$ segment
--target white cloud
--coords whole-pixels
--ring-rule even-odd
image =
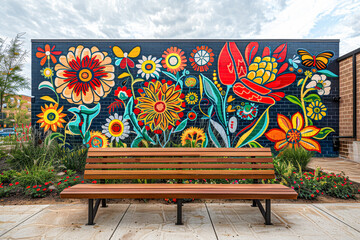
[[[97,0],[65,0],[59,1],[49,0],[43,1],[31,0],[27,1],[19,0],[2,0],[0,11],[2,18],[0,29],[0,37],[12,38],[19,32],[26,32],[26,49],[30,49],[30,39],[39,38],[109,38],[113,39],[122,38],[138,39],[145,38],[244,38],[248,39],[255,38],[340,38],[340,53],[344,54],[349,51],[360,47],[360,1],[317,0],[289,1],[282,0],[274,1],[264,1],[198,0],[151,0],[147,1],[133,0],[118,1],[114,0],[105,1]],[[25,68],[25,74],[30,76],[30,58]]]

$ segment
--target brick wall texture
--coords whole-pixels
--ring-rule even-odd
[[[357,120],[357,129],[356,138],[344,138],[340,139],[340,147],[339,156],[351,159],[353,158],[353,141],[360,141],[360,118],[358,117],[360,113],[360,53],[356,53],[356,66],[357,98],[357,108],[356,115],[358,116],[353,116],[353,57],[349,56],[348,58],[344,59],[339,62],[339,94],[340,98],[339,115],[339,136],[353,136],[353,118],[355,117]]]

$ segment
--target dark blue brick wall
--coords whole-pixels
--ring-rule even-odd
[[[207,140],[207,147],[216,147],[209,135],[209,129],[210,122],[200,110],[198,104],[189,104],[185,98],[189,92],[193,92],[201,99],[200,82],[200,73],[214,83],[213,73],[217,74],[217,81],[222,90],[226,91],[226,85],[221,83],[226,79],[219,79],[219,73],[225,69],[219,69],[218,63],[222,61],[237,64],[239,59],[234,50],[227,45],[229,54],[220,56],[220,52],[228,41],[200,40],[118,40],[105,41],[89,40],[32,40],[32,95],[36,97],[32,105],[32,124],[37,130],[44,131],[40,126],[38,114],[42,113],[41,107],[45,108],[45,103],[49,106],[52,102],[39,99],[47,95],[57,101],[55,93],[48,88],[39,89],[39,85],[45,81],[52,85],[51,78],[46,78],[41,72],[50,64],[54,74],[52,81],[57,77],[56,66],[59,62],[59,56],[67,57],[70,47],[76,48],[80,45],[90,49],[95,46],[102,52],[107,52],[114,67],[114,86],[106,97],[100,100],[101,109],[99,114],[94,118],[89,129],[95,131],[102,131],[108,117],[116,113],[123,116],[125,112],[125,107],[119,107],[109,114],[108,106],[119,98],[115,94],[115,90],[124,86],[131,90],[131,78],[127,77],[119,79],[118,76],[127,71],[114,64],[118,61],[112,47],[117,46],[128,53],[135,47],[140,46],[140,54],[132,59],[136,66],[143,57],[150,56],[164,59],[162,56],[169,47],[176,47],[180,49],[186,59],[185,68],[188,72],[187,76],[194,76],[198,79],[196,86],[192,88],[186,86],[184,81],[180,92],[185,95],[179,96],[179,102],[185,102],[184,110],[180,111],[184,116],[178,112],[179,119],[176,124],[167,122],[165,136],[171,135],[170,143],[180,144],[183,132],[190,127],[197,127],[204,130]],[[228,135],[231,143],[229,147],[234,147],[241,136],[255,125],[264,111],[269,108],[269,122],[266,132],[279,127],[277,120],[278,113],[290,118],[297,112],[304,113],[300,107],[285,98],[290,95],[296,96],[300,99],[301,86],[297,86],[298,80],[305,78],[304,71],[319,70],[314,67],[307,67],[298,62],[299,67],[304,72],[291,71],[289,59],[293,59],[294,55],[301,57],[298,53],[298,49],[306,49],[312,54],[316,55],[324,51],[330,51],[335,54],[329,60],[326,70],[338,75],[338,64],[336,60],[339,55],[339,41],[333,40],[259,40],[257,56],[262,57],[263,48],[269,47],[271,57],[279,45],[286,43],[287,49],[285,62],[277,58],[278,69],[285,64],[289,64],[283,74],[290,73],[296,73],[296,80],[290,85],[271,92],[284,92],[285,96],[270,108],[270,104],[258,102],[242,98],[230,90],[229,93],[235,100],[229,103],[225,103],[227,108],[230,104],[235,110],[253,102],[258,110],[257,116],[250,120],[243,120],[235,112],[226,112],[226,122],[234,115],[237,120],[237,128],[235,132],[226,134],[226,125],[222,124],[218,116],[219,112],[213,112],[212,120],[223,126],[226,135]],[[332,149],[332,135],[337,135],[339,130],[339,105],[333,99],[339,95],[339,86],[337,77],[328,76],[327,79],[331,81],[331,90],[329,95],[318,96],[327,109],[327,115],[320,121],[313,120],[313,125],[320,129],[328,127],[334,130],[323,139],[313,139],[321,144],[321,153],[316,153],[320,156],[333,157],[339,154]],[[214,60],[211,65],[207,64],[209,70],[201,72],[192,66],[190,60],[192,52],[196,52],[200,46],[207,46],[206,53],[211,47]],[[147,79],[138,74],[139,67],[129,68],[129,73],[135,78],[141,78],[145,81],[134,84],[135,99],[141,97],[140,87],[143,91],[152,79],[176,82],[170,78],[167,70],[160,61],[160,75],[158,79],[153,77]],[[156,142],[158,135],[160,144],[164,144],[164,130],[155,125],[151,126],[136,116],[140,129],[147,127],[148,136]],[[62,113],[66,114],[64,126],[75,119],[73,113],[67,109],[80,106],[61,98],[57,104],[64,109]],[[60,55],[53,54],[58,63],[54,63],[51,58],[41,67],[41,53],[46,51],[45,44],[55,48],[51,51],[61,51]],[[239,50],[249,72],[249,64],[246,60],[246,48],[251,41],[237,40],[231,40]],[[90,141],[89,136],[71,135],[71,131],[66,133],[66,141],[73,145]],[[192,109],[197,115],[197,119],[193,121],[188,120],[185,128],[181,132],[173,133],[178,124],[186,119]],[[130,135],[120,141],[128,146],[132,145],[135,138],[140,135],[135,131],[136,127],[130,122]],[[216,108],[215,104],[203,89],[201,108],[205,113],[212,104]],[[270,141],[264,134],[253,140],[265,147],[273,147],[275,143]],[[213,125],[210,129],[221,146],[225,146],[220,135]],[[96,107],[95,103],[83,104],[85,107],[91,108]],[[64,128],[57,126],[56,132],[64,133]],[[241,78],[237,78],[234,84],[241,82]],[[138,113],[135,107],[129,112]],[[161,135],[153,132],[157,130],[161,130]],[[124,104],[129,103],[129,98],[124,100]],[[246,131],[240,131],[248,126]],[[53,84],[54,90],[58,87]],[[282,74],[277,74],[277,79]],[[316,94],[317,90],[310,93]],[[307,106],[311,102],[305,102]],[[202,145],[204,141],[199,140]],[[312,74],[319,74],[317,71]],[[230,57],[226,61],[226,56]],[[76,81],[81,82],[78,78]],[[249,126],[253,121],[253,125]]]

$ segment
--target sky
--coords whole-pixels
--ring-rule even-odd
[[[23,38],[25,50],[30,51],[31,39],[65,39],[69,38],[84,39],[169,39],[173,38],[180,39],[225,39],[340,39],[340,56],[360,47],[360,1],[339,0],[280,0],[276,1],[246,0],[233,1],[225,0],[128,0],[1,0],[0,9],[1,18],[0,31],[0,38],[7,39],[14,38],[18,32],[27,32]],[[29,54],[24,65],[24,74],[30,81],[31,64]],[[30,90],[23,90],[21,94],[30,95]]]

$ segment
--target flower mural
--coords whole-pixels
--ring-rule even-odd
[[[102,126],[102,133],[109,138],[111,142],[115,140],[117,142],[118,142],[125,139],[125,138],[129,136],[130,132],[130,126],[128,120],[123,119],[123,116],[119,115],[116,112],[114,115],[108,116],[110,117],[106,119],[106,124]]]
[[[55,55],[59,55],[63,52],[59,51],[55,51],[55,45],[52,47],[51,48],[49,44],[46,44],[44,48],[44,49],[40,47],[37,48],[38,52],[36,53],[36,57],[41,59],[40,65],[43,66],[46,62],[46,61],[51,59],[52,62],[55,63],[57,62]]]
[[[195,71],[203,72],[208,71],[210,65],[211,67],[214,60],[214,54],[212,49],[207,46],[203,46],[205,45],[201,46],[198,46],[191,52],[189,60],[191,64],[191,65]]]
[[[197,147],[268,147],[274,145],[276,150],[301,147],[311,151],[321,152],[324,148],[329,152],[327,145],[319,145],[335,130],[328,116],[332,115],[333,103],[325,101],[324,96],[334,96],[338,90],[335,80],[333,51],[324,49],[314,56],[307,50],[296,47],[302,44],[298,42],[277,43],[264,41],[245,43],[241,41],[223,42],[206,42],[202,43],[188,41],[184,43],[180,41],[170,45],[166,42],[153,44],[134,42],[88,43],[73,46],[71,42],[64,44],[40,43],[34,49],[34,55],[38,68],[34,72],[41,80],[36,91],[41,90],[41,110],[36,112],[38,127],[51,132],[65,147],[78,136],[84,145],[95,148],[114,147],[149,147],[153,146],[166,147],[176,146]]]
[[[205,142],[206,138],[206,136],[204,130],[196,127],[190,127],[185,130],[181,136],[181,143],[183,146],[189,144],[190,144],[191,147],[195,147],[198,146],[202,147]]]
[[[185,56],[184,55],[184,51],[182,51],[182,49],[175,47],[171,47],[164,51],[164,53],[162,55],[163,60],[161,62],[164,68],[168,71],[174,74],[182,70],[186,67],[186,63],[187,61]]]
[[[277,119],[278,125],[281,129],[272,129],[264,134],[270,141],[275,142],[274,148],[278,151],[282,149],[287,147],[292,148],[296,148],[300,146],[304,148],[309,151],[314,151],[321,152],[321,147],[319,143],[311,138],[316,136],[319,133],[320,129],[314,126],[310,126],[304,127],[304,119],[302,115],[298,112],[292,116],[291,121],[285,115],[278,114]]]
[[[59,61],[60,63],[55,66],[56,74],[55,82],[56,92],[60,94],[62,98],[66,99],[69,103],[80,104],[78,105],[85,104],[98,103],[101,98],[105,98],[110,92],[115,84],[114,79],[114,66],[110,64],[112,61],[106,52],[101,52],[97,47],[87,48],[81,45],[69,48],[69,51],[67,55],[60,56]]]
[[[312,89],[312,88],[316,89],[319,95],[330,95],[331,83],[329,80],[328,81],[326,75],[322,74],[321,75],[317,74],[314,74],[311,79],[311,80],[306,86],[307,89]]]
[[[161,66],[160,64],[161,58],[159,59],[155,58],[157,57],[152,57],[152,55],[147,56],[149,57],[143,56],[142,59],[138,60],[139,64],[136,64],[136,67],[140,70],[138,70],[137,74],[140,74],[142,78],[146,77],[147,81],[150,77],[155,78],[155,76],[158,80]]]
[[[64,128],[63,123],[67,122],[63,119],[65,118],[67,114],[62,113],[63,111],[63,106],[58,109],[58,104],[51,104],[49,105],[45,104],[45,108],[41,106],[42,113],[41,113],[36,116],[40,118],[37,122],[37,123],[41,123],[40,128],[44,128],[44,132],[48,131],[50,129],[54,132],[56,132],[58,127],[60,128]]]
[[[138,98],[137,99],[139,103],[135,106],[138,114],[137,119],[142,122],[152,131],[156,130],[160,130],[164,131],[171,126],[176,126],[176,122],[184,115],[182,112],[184,110],[185,104],[183,99],[184,97],[179,86],[171,85],[167,82],[162,83],[159,81],[155,81],[149,83],[147,87],[144,88],[144,95]]]
[[[88,147],[97,148],[106,148],[108,145],[108,140],[106,136],[99,131],[90,131],[90,138],[88,142],[87,141],[87,145]]]

